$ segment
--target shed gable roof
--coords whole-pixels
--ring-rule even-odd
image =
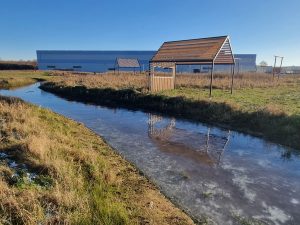
[[[211,62],[219,57],[215,57],[221,54],[222,56],[219,60],[215,60],[217,64],[223,64],[223,58],[225,59],[224,64],[234,63],[234,61],[228,36],[219,36],[221,37],[216,37],[195,39],[178,41],[165,42],[154,56],[150,62],[173,62],[177,63],[200,62]]]
[[[122,58],[117,58],[117,62],[116,62],[118,67],[129,68],[136,68],[140,67],[140,65],[138,59]]]

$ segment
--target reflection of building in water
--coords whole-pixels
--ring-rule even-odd
[[[161,150],[165,152],[170,153],[192,159],[198,162],[207,164],[208,165],[218,165],[229,141],[230,131],[228,131],[226,135],[222,136],[216,135],[210,133],[210,128],[208,128],[207,133],[199,133],[178,128],[176,128],[176,123],[175,119],[165,120],[162,117],[150,114],[149,113],[148,130],[148,135],[152,140],[159,148]]]

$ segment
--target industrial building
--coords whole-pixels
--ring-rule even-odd
[[[142,71],[149,70],[149,62],[156,53],[156,51],[97,51],[51,50],[37,50],[37,62],[39,70],[64,70],[71,71],[94,72],[104,72],[116,69],[116,62],[118,58],[127,59],[138,59]],[[242,72],[256,72],[256,54],[235,54],[234,56],[236,60],[236,69]],[[207,72],[211,67],[203,65],[199,66],[194,65],[188,66],[182,65],[178,65],[176,69],[178,73],[183,73],[190,72],[192,73]],[[225,72],[230,71],[230,67],[219,65],[214,69],[218,72]],[[122,70],[131,70],[125,68]]]
[[[138,59],[140,65],[142,70],[148,70],[149,62],[151,58],[152,58],[156,51],[69,51],[37,50],[37,62],[39,70],[67,70],[71,71],[94,72],[105,72],[109,70],[113,70],[115,67],[117,58],[130,59]]]

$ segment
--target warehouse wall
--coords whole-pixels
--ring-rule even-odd
[[[142,70],[148,70],[149,65],[149,61],[157,51],[61,51],[41,50],[37,50],[37,62],[39,70],[70,70],[88,72],[105,72],[111,68],[114,68],[116,58],[137,58],[141,64]],[[256,72],[256,54],[236,54],[235,57],[239,59],[239,68],[241,72]],[[188,66],[182,66],[178,65],[177,68],[177,72],[189,72],[191,73],[195,71],[207,72],[210,67],[209,65],[203,66],[196,65]],[[230,66],[217,65],[215,68],[217,72],[230,72]],[[236,69],[238,66],[237,62]]]
[[[237,59],[236,62],[236,66],[235,68],[241,72],[256,72],[256,54],[236,54],[233,56]],[[211,69],[211,65],[179,65],[177,67],[177,72],[182,73],[188,72],[193,73],[194,71],[201,72],[207,72]],[[231,66],[229,65],[215,65],[215,72],[230,72],[231,70]]]
[[[114,68],[116,58],[137,58],[141,65],[142,69],[147,70],[149,65],[149,61],[155,53],[155,51],[65,51],[37,50],[37,58],[38,68],[41,70],[58,70],[56,69],[65,70],[69,70],[89,72],[104,72],[111,68]]]

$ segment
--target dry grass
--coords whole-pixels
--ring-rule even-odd
[[[47,72],[39,71],[33,71],[27,70],[29,71],[25,71],[3,70],[5,71],[0,71],[0,88],[14,88],[23,86],[35,83],[38,80],[45,80],[51,78],[49,77]]]
[[[129,73],[120,73],[120,75],[108,73],[94,75],[90,74],[81,75],[77,75],[70,73],[64,73],[64,75],[57,78],[55,81],[63,86],[84,86],[88,88],[96,88],[135,89],[147,91],[148,83],[148,74],[138,74],[134,75]],[[234,89],[253,88],[266,88],[282,86],[292,86],[296,83],[300,84],[300,76],[285,75],[278,80],[277,78],[273,80],[271,74],[255,73],[248,73],[244,74],[236,75],[234,81]],[[178,74],[176,77],[176,88],[208,88],[210,83],[210,76],[207,74]],[[231,77],[226,74],[215,74],[213,84],[214,88],[228,90],[231,86]],[[56,72],[55,75],[62,75],[61,72]],[[167,74],[157,74],[160,75],[169,75]]]
[[[296,76],[288,75],[282,76],[279,80],[276,78],[273,80],[272,74],[256,73],[244,73],[246,74],[235,75],[234,80],[234,89],[255,88],[275,88],[282,85],[287,86],[294,85],[295,81],[300,83],[300,76]],[[210,75],[178,75],[178,77],[176,80],[176,84],[177,88],[183,87],[190,88],[202,88],[209,87],[210,81]],[[226,74],[215,74],[213,84],[214,88],[220,89],[229,90],[231,86],[231,76]]]
[[[300,103],[299,99],[300,91],[300,75],[285,75],[277,79],[273,79],[271,74],[263,74],[250,73],[244,74],[236,75],[234,82],[234,95],[231,95],[229,91],[231,86],[231,77],[226,74],[215,74],[213,84],[213,99],[209,100],[228,104],[243,111],[253,112],[266,107],[272,111],[270,112],[278,111],[289,114],[300,114]],[[89,74],[83,75],[76,75],[67,73],[62,76],[56,76],[53,81],[57,86],[68,87],[81,86],[86,88],[101,89],[107,88],[118,89],[130,89],[142,92],[147,94],[148,74],[135,75],[128,73],[124,73],[119,75],[115,75],[111,73],[107,73],[99,75],[93,75]],[[180,74],[176,76],[176,89],[174,90],[157,93],[157,95],[163,95],[169,97],[181,96],[193,100],[208,100],[208,93],[210,81],[209,75],[205,74]]]
[[[52,72],[51,75],[55,75],[55,82],[60,84],[64,86],[85,86],[89,88],[106,88],[125,89],[129,88],[130,89],[143,89],[147,87],[147,74],[138,74],[134,75],[130,73],[120,73],[119,75],[111,73],[100,74],[94,75],[89,73],[76,75],[76,74],[65,72],[63,74],[60,72]]]
[[[0,224],[109,224],[113,225],[120,224],[194,224],[191,220],[162,196],[154,186],[139,174],[137,170],[118,155],[97,136],[82,125],[46,110],[15,100],[0,97],[0,136],[1,142],[0,153]],[[27,173],[35,173],[36,177],[30,180]],[[17,168],[11,165],[12,160],[17,163]],[[4,152],[9,158],[3,157]]]

